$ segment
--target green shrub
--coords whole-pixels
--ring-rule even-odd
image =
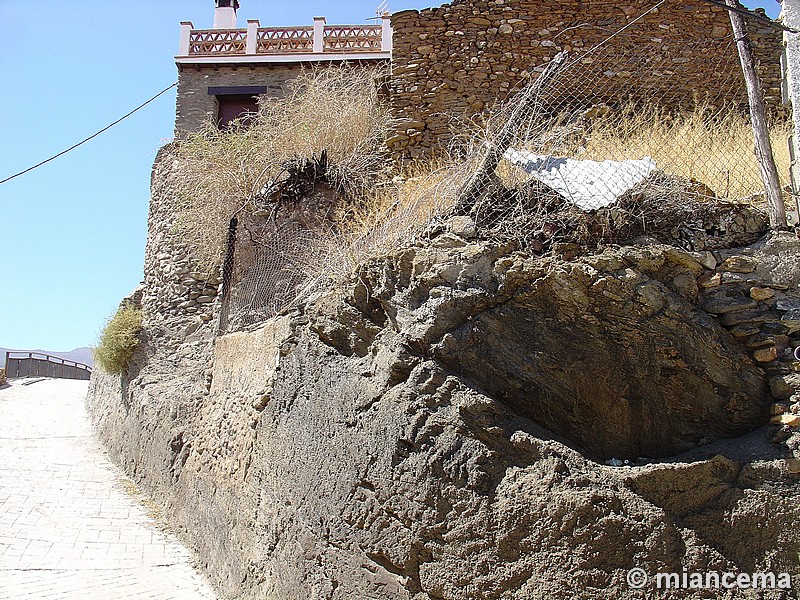
[[[98,344],[93,351],[95,360],[104,371],[114,375],[122,374],[126,369],[133,353],[139,342],[138,335],[142,328],[142,310],[128,304],[119,309],[113,317],[109,319],[100,336]]]

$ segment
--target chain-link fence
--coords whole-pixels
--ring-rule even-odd
[[[229,253],[223,275],[223,294],[219,328],[222,333],[249,329],[261,324],[315,289],[316,279],[311,278],[313,257],[319,246],[320,234],[290,219],[276,220],[272,219],[261,223],[237,221],[233,252]]]
[[[619,33],[618,37],[631,37],[631,42],[604,45],[585,53],[566,56],[562,66],[525,106],[504,159],[559,192],[568,200],[585,209],[601,208],[612,202],[621,193],[657,170],[693,182],[697,191],[705,196],[738,200],[763,193],[763,184],[753,148],[753,137],[736,46],[732,40],[707,40],[677,47],[642,39],[634,32]],[[787,122],[781,118],[781,107],[771,106],[773,148],[783,167],[782,173],[788,175]],[[492,120],[494,131],[505,126],[518,106],[512,102]],[[687,54],[707,65],[701,79],[682,66]]]
[[[469,183],[458,188],[453,199],[457,213],[473,217],[481,237],[513,241],[538,253],[562,242],[588,246],[653,234],[668,238],[692,238],[683,245],[693,250],[740,241],[763,230],[766,222],[757,207],[765,208],[764,187],[754,145],[749,105],[735,42],[730,37],[705,39],[677,44],[638,30],[635,22],[583,52],[562,52],[537,71],[539,75],[489,118],[479,144],[463,144],[470,172],[461,174]],[[772,142],[784,186],[788,183],[788,121],[773,97],[769,110]]]
[[[342,252],[354,263],[417,234],[432,231],[454,216],[468,217],[478,237],[514,241],[519,247],[539,253],[567,245],[589,247],[604,241],[617,241],[660,232],[693,250],[747,241],[765,230],[766,219],[757,207],[764,190],[754,151],[747,99],[734,40],[726,37],[676,45],[637,30],[635,21],[597,45],[582,51],[563,52],[534,72],[530,82],[490,115],[479,133],[471,129],[455,141],[452,153],[460,158],[432,176],[433,184],[418,186],[413,197],[405,197],[402,186],[373,229],[354,238],[334,233],[324,222],[281,215],[279,203],[269,217],[240,223],[234,246],[229,255],[220,327],[224,333],[258,325],[329,282],[324,264],[342,263]],[[774,102],[771,108],[772,138],[781,175],[788,177],[787,124]],[[691,69],[702,63],[702,76]],[[750,204],[743,206],[732,203],[745,199]]]

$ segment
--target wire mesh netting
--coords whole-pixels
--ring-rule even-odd
[[[609,206],[624,192],[659,171],[694,183],[695,192],[711,197],[731,199],[748,198],[763,192],[763,184],[755,154],[747,101],[735,43],[731,40],[704,40],[675,47],[656,41],[643,41],[635,31],[617,34],[614,45],[605,44],[587,52],[563,57],[563,64],[541,86],[530,85],[490,118],[486,137],[491,144],[511,122],[513,127],[497,173],[509,181],[537,180],[559,193],[567,201],[587,210]],[[788,123],[773,106],[771,138],[782,175],[788,176]],[[714,75],[710,80],[706,71],[696,81],[684,65],[688,54],[703,62]]]
[[[272,220],[258,225],[238,223],[236,232],[235,251],[230,254],[230,262],[222,286],[229,291],[224,296],[220,317],[220,330],[224,332],[247,330],[262,323],[313,291],[317,280],[311,277],[311,256],[319,246],[319,234],[294,221],[288,220],[280,222]]]
[[[534,72],[531,81],[491,113],[479,132],[467,131],[453,142],[452,155],[459,157],[435,172],[410,197],[397,185],[394,200],[379,216],[373,228],[356,236],[340,235],[321,221],[285,218],[249,222],[240,226],[231,255],[220,323],[223,333],[253,327],[329,284],[333,274],[357,267],[358,263],[432,228],[455,215],[467,216],[480,238],[510,240],[522,247],[541,253],[559,240],[591,245],[603,239],[613,241],[661,228],[685,239],[687,249],[710,247],[709,237],[738,233],[756,235],[765,229],[765,216],[756,208],[732,204],[744,198],[757,205],[764,188],[755,154],[747,101],[736,46],[732,39],[706,39],[676,44],[637,30],[635,22],[584,51],[561,53]],[[781,176],[788,175],[787,122],[773,109],[771,135]],[[703,74],[691,71],[696,64],[704,64]]]
[[[705,38],[677,44],[646,35],[629,26],[582,53],[560,53],[538,71],[539,75],[487,120],[480,145],[466,143],[468,172],[460,174],[469,182],[458,189],[454,202],[457,212],[473,217],[483,237],[512,241],[538,252],[567,230],[565,238],[583,245],[622,239],[660,229],[675,235],[683,223],[724,238],[739,227],[756,234],[765,224],[758,210],[735,205],[740,201],[764,207],[764,185],[754,147],[748,100],[734,40]],[[779,107],[771,106],[771,136],[780,172],[788,184],[788,124]],[[702,249],[704,242],[698,238],[685,243],[688,249]]]

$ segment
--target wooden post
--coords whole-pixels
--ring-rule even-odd
[[[785,49],[782,57],[784,70],[784,104],[792,107],[793,131],[789,141],[790,157],[790,170],[792,190],[792,200],[787,208],[787,221],[790,226],[797,226],[800,222],[800,166],[799,157],[800,143],[800,35],[791,31],[784,31],[784,43]],[[800,28],[800,0],[783,0],[780,18],[786,26],[796,31]]]
[[[774,229],[783,229],[787,227],[786,216],[779,179],[772,151],[766,119],[764,102],[761,93],[760,86],[743,17],[734,11],[728,11],[739,55],[748,94],[752,125],[753,129],[756,155],[760,168],[769,210],[770,225]],[[726,5],[732,8],[741,8],[736,0],[725,0]]]
[[[232,217],[229,223],[225,255],[222,268],[222,280],[220,312],[217,324],[217,336],[227,332],[231,289],[234,265],[234,261],[236,256],[235,250],[238,224],[238,217]]]

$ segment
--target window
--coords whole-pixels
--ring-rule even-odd
[[[255,96],[235,95],[223,95],[217,97],[218,102],[217,119],[217,125],[220,130],[224,130],[228,129],[234,120],[240,119],[244,125],[248,125],[253,119],[249,116],[258,112],[257,98]]]
[[[228,129],[233,121],[240,119],[243,124],[247,125],[252,119],[247,117],[258,112],[258,95],[266,93],[268,89],[264,86],[238,86],[234,87],[209,87],[208,94],[216,96],[217,108],[215,120],[220,130]]]

